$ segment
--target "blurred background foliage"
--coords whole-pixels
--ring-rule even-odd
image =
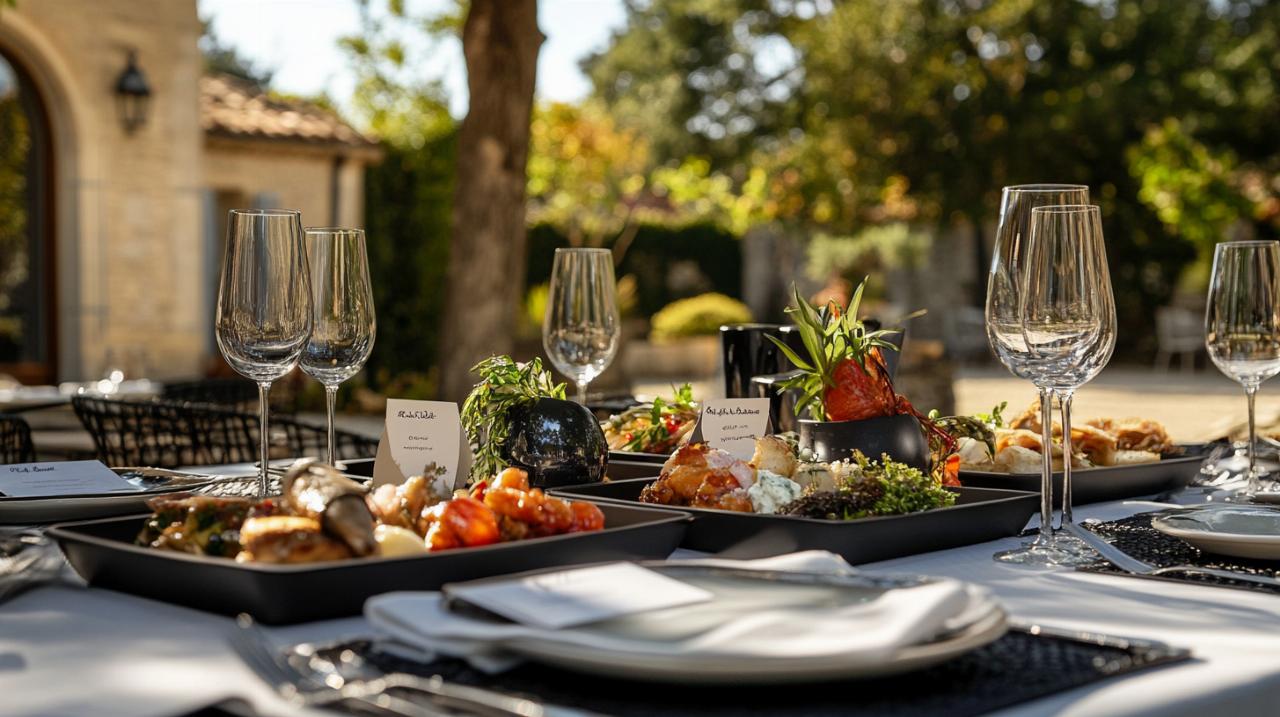
[[[929,262],[936,243],[965,235],[973,249],[961,281],[970,304],[982,305],[986,264],[1001,185],[1042,181],[1085,183],[1103,212],[1121,326],[1119,356],[1139,360],[1152,351],[1151,316],[1182,291],[1200,293],[1213,243],[1228,238],[1280,236],[1280,94],[1280,3],[1270,0],[1066,0],[1048,3],[1025,0],[626,0],[627,23],[601,52],[583,61],[594,90],[582,103],[537,106],[530,133],[526,321],[533,323],[556,246],[611,247],[638,318],[652,317],[672,302],[710,292],[742,296],[742,235],[761,228],[795,239],[807,248],[799,272],[818,282]],[[415,56],[458,28],[466,3],[452,4],[442,16],[414,17],[393,0],[383,21],[370,19],[342,45],[360,69],[354,120],[382,137],[388,158],[368,175],[367,223],[382,327],[372,372],[375,383],[434,365],[448,233],[454,130],[441,87],[418,80]]]

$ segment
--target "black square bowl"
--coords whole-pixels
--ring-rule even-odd
[[[738,558],[759,558],[818,548],[836,553],[852,564],[865,563],[979,543],[1019,534],[1038,507],[1038,495],[1023,491],[964,487],[951,489],[958,494],[955,506],[908,514],[841,521],[772,515],[762,515],[701,508],[675,508],[694,516],[685,536],[682,547]],[[565,497],[590,500],[600,505],[639,505],[640,491],[657,478],[643,478],[560,488],[550,491]]]
[[[286,565],[239,563],[227,558],[199,556],[138,546],[133,543],[147,515],[59,524],[47,532],[57,540],[71,565],[91,585],[227,615],[246,612],[265,624],[288,624],[360,614],[366,598],[386,592],[406,590],[436,590],[446,583],[558,566],[621,560],[665,559],[679,544],[690,521],[686,512],[640,506],[599,504],[607,525],[604,530],[540,538],[399,558],[371,558]]]

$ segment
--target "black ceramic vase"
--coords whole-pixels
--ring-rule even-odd
[[[904,414],[856,421],[817,421],[803,418],[799,422],[799,447],[812,451],[816,460],[825,462],[849,458],[853,450],[858,450],[873,460],[880,460],[882,454],[887,454],[895,461],[915,467],[927,473],[930,465],[930,450],[919,421],[913,415]]]
[[[544,398],[530,404],[512,409],[508,416],[510,431],[500,450],[503,457],[512,465],[528,471],[531,486],[546,488],[597,482],[603,479],[607,465],[608,447],[602,430],[596,418],[589,409],[572,401]]]

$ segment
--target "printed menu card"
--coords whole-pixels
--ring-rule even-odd
[[[769,398],[739,398],[735,399],[707,399],[703,403],[698,427],[703,441],[713,448],[721,449],[742,460],[749,460],[755,451],[755,439],[767,434],[769,421]]]
[[[454,488],[455,482],[466,477],[470,462],[470,451],[462,431],[457,404],[452,402],[388,399],[384,432],[380,441],[374,467],[373,484],[399,483],[412,476],[423,475],[425,471],[434,471],[434,477],[428,476],[439,494],[448,495]]]
[[[84,461],[48,462],[0,465],[0,495],[8,497],[35,497],[137,492],[142,488],[132,484],[99,461],[88,460]]]

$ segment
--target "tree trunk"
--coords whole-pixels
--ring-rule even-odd
[[[469,367],[492,354],[511,353],[516,310],[522,289],[526,242],[525,225],[526,167],[537,55],[544,37],[536,24],[537,0],[471,0],[462,38],[470,95],[469,110],[459,129],[457,152],[457,176],[443,333],[441,338],[440,395],[447,400],[461,401],[474,383]]]

